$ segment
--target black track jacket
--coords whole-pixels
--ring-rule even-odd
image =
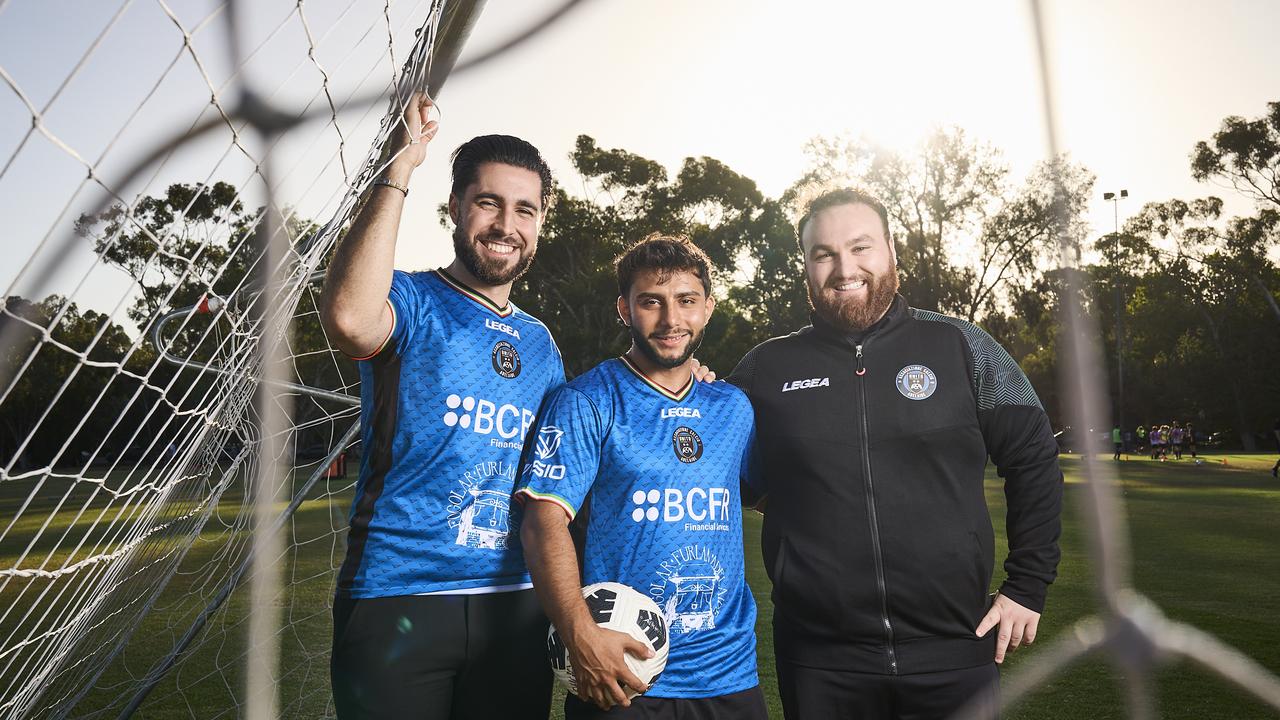
[[[815,318],[813,326],[761,344],[747,354],[728,380],[749,394],[757,420],[757,446],[767,498],[762,543],[766,568],[773,584],[775,651],[779,658],[805,666],[884,674],[935,672],[976,666],[993,661],[996,629],[980,640],[973,632],[989,607],[994,558],[993,530],[984,494],[984,469],[989,455],[1006,484],[1008,553],[1001,594],[1040,613],[1058,564],[1062,478],[1049,422],[1030,383],[1011,357],[986,332],[966,321],[908,307],[899,295],[884,318],[859,339],[846,336]]]

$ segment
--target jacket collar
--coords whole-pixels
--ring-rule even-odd
[[[833,326],[817,315],[816,311],[811,311],[810,318],[815,334],[825,340],[852,347],[862,343],[867,339],[883,333],[903,323],[909,316],[907,303],[901,295],[897,294],[884,316],[864,332],[848,333]]]

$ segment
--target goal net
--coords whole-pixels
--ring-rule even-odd
[[[0,209],[18,223],[5,248],[16,256],[0,304],[0,686],[0,717],[124,717],[142,705],[149,715],[211,717],[244,714],[247,656],[269,646],[281,716],[316,717],[331,713],[328,682],[329,606],[358,464],[359,387],[355,367],[330,350],[317,316],[319,270],[385,161],[380,151],[411,92],[439,89],[482,3],[439,0],[374,3],[220,3],[210,12],[205,4],[123,1],[109,8],[94,4],[64,32],[75,46],[43,68],[19,59],[1,60]],[[250,639],[247,585],[264,566],[283,576],[263,596],[281,619]],[[11,28],[63,27],[41,4],[0,5],[0,22]],[[255,496],[279,499],[257,520]],[[275,545],[254,542],[266,534],[282,538]]]

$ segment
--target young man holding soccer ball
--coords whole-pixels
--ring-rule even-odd
[[[631,331],[633,344],[624,356],[606,361],[551,394],[543,408],[524,454],[515,496],[526,505],[521,535],[535,589],[568,651],[581,697],[566,698],[566,719],[629,717],[660,718],[688,717],[745,720],[767,717],[755,664],[755,604],[744,577],[741,498],[754,442],[753,413],[745,394],[726,383],[695,383],[692,360],[715,304],[711,294],[711,267],[706,255],[685,238],[653,235],[637,243],[616,260],[619,287],[618,314]],[[624,654],[648,658],[651,649],[626,634],[598,627],[582,596],[581,585],[617,581],[651,597],[662,611],[670,633],[667,667],[650,688],[626,666]],[[571,520],[589,507],[581,573],[568,527]],[[645,693],[632,701],[627,690]]]

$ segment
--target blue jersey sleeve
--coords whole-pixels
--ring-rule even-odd
[[[392,283],[388,296],[388,303],[393,313],[393,326],[390,334],[378,352],[387,347],[403,347],[419,328],[423,314],[431,307],[430,297],[421,285],[411,274],[396,270],[393,274]]]
[[[536,429],[530,441],[532,446],[525,454],[515,492],[520,499],[532,498],[553,502],[562,507],[571,518],[575,516],[593,485],[600,466],[602,443],[607,431],[608,418],[603,417],[594,403],[580,391],[564,386],[548,397],[535,425]]]
[[[550,381],[546,391],[548,395],[554,390],[565,384],[566,380],[562,356],[552,337],[551,342],[554,358]]]

